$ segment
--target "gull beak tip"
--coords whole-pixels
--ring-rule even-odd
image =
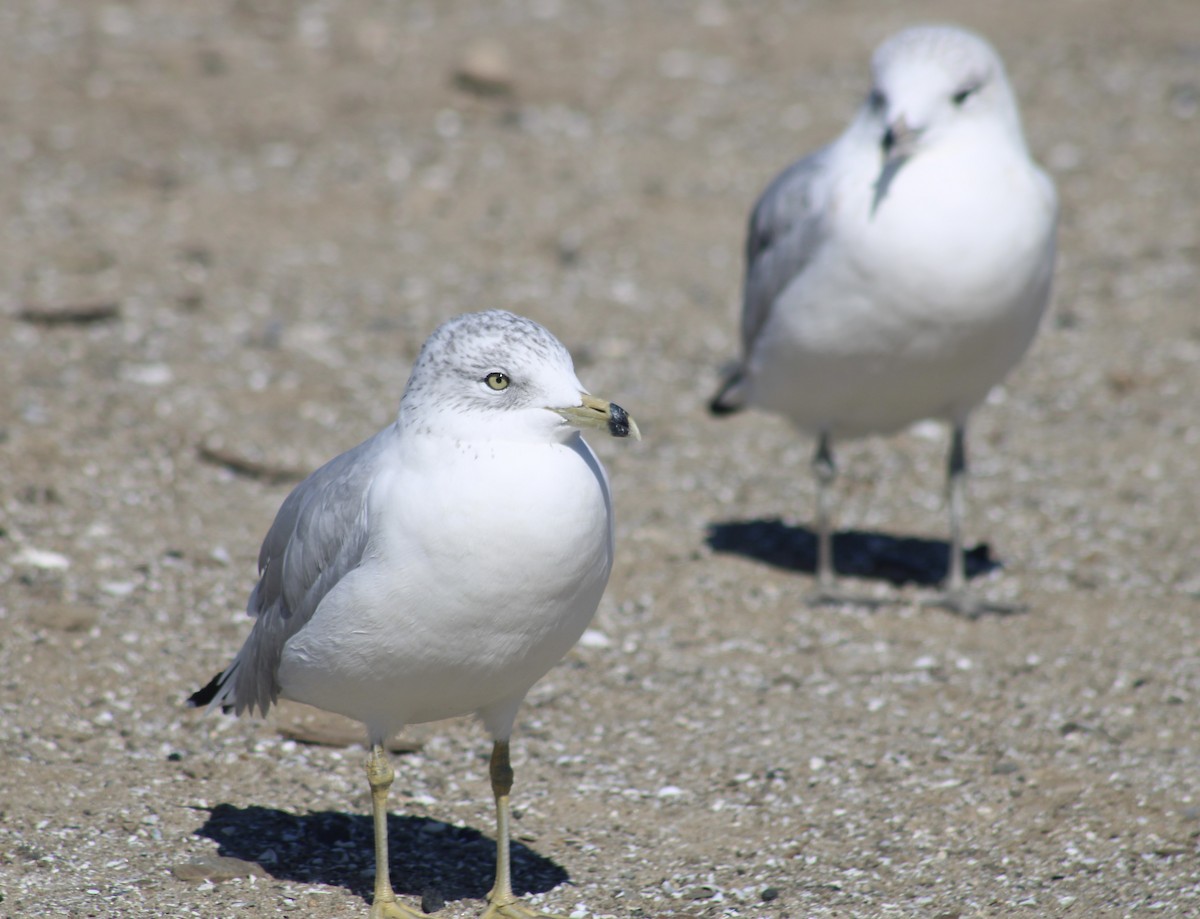
[[[641,441],[641,435],[637,424],[627,411],[615,403],[610,403],[608,427],[609,433],[615,437],[627,437],[632,436],[634,440]]]
[[[573,425],[580,428],[605,430],[610,436],[621,438],[632,436],[635,440],[641,441],[641,434],[637,424],[625,409],[618,405],[582,392],[580,395],[581,405],[550,409]]]

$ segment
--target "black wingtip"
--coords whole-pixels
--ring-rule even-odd
[[[744,407],[742,403],[735,400],[734,392],[740,385],[742,381],[742,376],[740,372],[734,373],[725,380],[720,389],[709,402],[708,407],[710,413],[718,417],[727,416],[741,411]]]
[[[717,394],[710,402],[708,406],[709,412],[713,415],[719,417],[726,416],[737,413],[742,407],[739,405],[728,405],[721,402],[720,399],[721,394]]]
[[[217,695],[222,685],[225,672],[223,671],[215,676],[203,687],[187,698],[187,705],[192,708],[207,707]]]

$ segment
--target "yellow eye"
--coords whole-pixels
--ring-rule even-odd
[[[510,379],[505,373],[494,371],[485,376],[485,381],[490,388],[496,391],[500,391],[506,389],[509,385]]]

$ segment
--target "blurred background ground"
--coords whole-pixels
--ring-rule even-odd
[[[267,723],[202,717],[181,705],[240,646],[258,543],[292,480],[390,421],[416,349],[439,320],[466,310],[503,306],[545,322],[574,352],[582,380],[635,412],[646,441],[600,444],[620,513],[617,566],[592,634],[532,692],[515,735],[517,882],[545,908],[577,916],[1182,916],[1200,913],[1199,619],[1200,319],[1195,308],[1200,256],[1200,20],[1193,0],[1012,2],[493,2],[11,0],[0,20],[0,916],[366,915],[372,867],[362,755],[338,725],[289,707]],[[970,526],[987,594],[1028,604],[1028,615],[968,622],[918,606],[942,562],[944,433],[931,426],[841,450],[842,565],[879,605],[810,609],[810,443],[776,419],[751,414],[717,423],[703,411],[721,363],[734,354],[743,226],[751,202],[778,168],[839,132],[864,92],[869,51],[894,29],[927,19],[951,19],[985,32],[1005,58],[1035,154],[1055,176],[1062,197],[1061,258],[1054,304],[1030,356],[975,420]],[[392,831],[397,890],[450,918],[478,914],[490,881],[492,820],[483,731],[466,719],[409,733],[415,752],[398,756]]]

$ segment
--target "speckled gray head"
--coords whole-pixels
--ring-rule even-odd
[[[557,338],[538,323],[506,311],[493,310],[457,316],[438,327],[422,346],[402,399],[398,419],[402,429],[468,441],[489,440],[566,441],[580,428],[599,428],[615,436],[641,438],[636,424],[621,407],[589,395],[576,376],[570,354]]]

